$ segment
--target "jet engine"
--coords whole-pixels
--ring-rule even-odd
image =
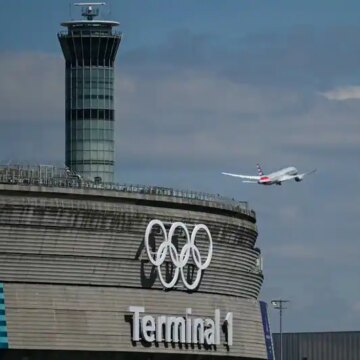
[[[298,182],[302,181],[304,177],[305,176],[297,176],[296,178],[295,176],[295,181]]]

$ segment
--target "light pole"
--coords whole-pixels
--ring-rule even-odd
[[[283,352],[282,325],[282,313],[286,308],[284,305],[290,301],[288,300],[278,299],[280,300],[272,300],[271,303],[275,309],[279,310],[280,320],[280,360],[283,360]]]

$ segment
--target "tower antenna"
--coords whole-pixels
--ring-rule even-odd
[[[104,6],[107,4],[104,2],[81,2],[77,3],[74,3],[74,6],[81,6],[82,8],[82,16],[86,17],[88,21],[89,20],[93,20],[93,18],[99,15],[99,11],[98,7],[100,6]]]

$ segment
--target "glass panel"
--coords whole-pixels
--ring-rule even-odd
[[[91,72],[90,68],[85,68],[84,66],[83,71],[83,76],[85,81],[86,81],[90,79]]]
[[[83,108],[84,106],[83,98],[79,98],[73,102],[73,107],[79,109]]]
[[[98,101],[96,97],[94,98],[93,98],[90,100],[88,101],[91,101],[91,108],[98,108]]]
[[[96,141],[95,141],[91,143],[91,150],[94,151],[98,151],[99,147],[99,143]]]
[[[99,109],[103,109],[105,107],[104,100],[103,99],[99,99],[97,102],[97,106]]]
[[[98,160],[98,152],[96,151],[91,151],[91,159],[94,160]]]
[[[81,129],[77,129],[76,132],[76,139],[78,140],[82,140],[83,138],[83,130]]]
[[[93,175],[93,176],[97,176],[98,175],[93,173],[98,173],[98,165],[92,164],[90,166],[91,171]]]
[[[99,135],[99,130],[95,129],[92,129],[91,132],[91,139],[93,140],[97,140]]]
[[[90,37],[82,37],[82,42],[83,52],[84,62],[85,66],[89,66],[90,64],[91,54],[90,52],[91,48],[90,41]]]
[[[84,139],[90,139],[90,130],[86,129],[84,131],[83,137],[84,135]]]
[[[111,160],[113,159],[112,154],[114,153],[107,151],[105,151],[104,154],[104,159],[107,160]]]
[[[90,119],[91,117],[91,113],[90,109],[84,109],[83,112],[84,119]]]
[[[83,152],[77,152],[76,155],[76,160],[78,161],[82,161],[83,159]]]

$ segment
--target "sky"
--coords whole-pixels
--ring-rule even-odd
[[[284,315],[284,331],[329,331],[360,330],[360,238],[360,120],[360,1],[353,0],[113,0],[109,9],[102,14],[104,18],[118,20],[123,36],[116,63],[116,177],[118,182],[156,185],[216,193],[248,202],[257,214],[259,235],[257,245],[261,248],[264,259],[264,282],[260,298],[268,301],[279,298],[291,300]],[[12,0],[1,5],[0,20],[3,29],[0,35],[0,162],[43,163],[63,165],[64,160],[64,62],[57,37],[61,22],[78,16],[67,0]],[[318,170],[302,182],[269,187],[241,183],[238,179],[222,176],[221,171],[255,175],[257,161],[269,172],[292,164],[301,171]],[[278,312],[270,309],[271,329],[278,332]]]

